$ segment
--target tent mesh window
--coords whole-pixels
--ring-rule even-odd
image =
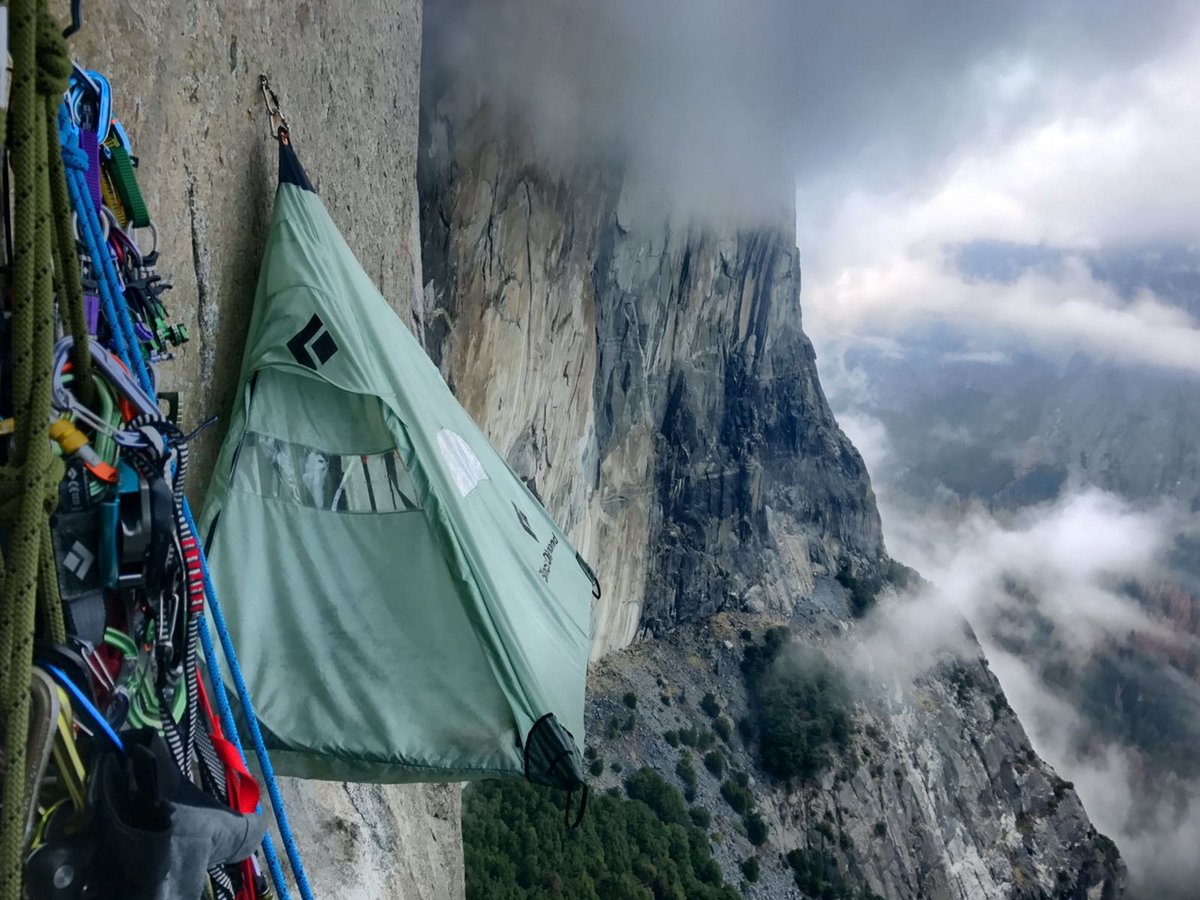
[[[244,436],[238,462],[234,472],[233,488],[267,499],[280,500],[311,508],[348,513],[386,513],[419,510],[412,481],[395,449],[367,455],[349,455],[333,453],[248,430]]]

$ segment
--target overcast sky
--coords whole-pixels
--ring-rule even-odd
[[[980,68],[966,79],[986,120],[1015,116],[1003,131],[958,132],[951,145],[935,149],[919,177],[902,177],[882,189],[848,179],[841,190],[829,191],[818,176],[814,190],[801,180],[798,191],[798,240],[805,262],[805,310],[810,331],[828,350],[870,337],[901,338],[913,326],[948,322],[974,335],[981,346],[996,342],[1052,351],[1084,350],[1114,360],[1200,372],[1200,331],[1192,315],[1146,288],[1129,297],[1096,275],[1090,260],[1107,254],[1150,253],[1161,247],[1200,248],[1200,49],[1200,3],[1176,19],[1163,15],[1158,32],[1146,25],[1139,47],[1105,60],[1057,51],[1053,42],[999,54],[1002,63]],[[1056,265],[1014,271],[1004,281],[972,277],[957,264],[956,248],[985,240],[1063,250]],[[1118,38],[1144,15],[1140,4],[1123,4],[1105,18],[1107,38]]]
[[[804,263],[806,324],[821,348],[871,335],[895,337],[914,324],[948,322],[979,334],[1056,351],[1086,349],[1122,360],[1200,370],[1200,334],[1190,317],[1148,292],[1129,302],[1072,256],[1097,249],[1200,244],[1200,5],[1192,0],[887,0],[612,0],[589,4],[558,0],[432,0],[428,5],[426,76],[449,70],[458,82],[522,112],[542,153],[574,160],[587,153],[615,153],[629,161],[630,182],[649,208],[734,220],[785,216],[796,187],[797,239]],[[1069,251],[1056,271],[1033,270],[1008,284],[968,279],[954,264],[954,248],[980,240],[1047,245]]]

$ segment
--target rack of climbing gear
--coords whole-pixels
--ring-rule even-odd
[[[7,38],[12,55],[12,106],[5,112],[2,207],[4,255],[0,276],[0,518],[3,577],[0,618],[0,898],[199,898],[245,900],[290,895],[259,804],[260,787],[247,768],[205,616],[206,605],[223,640],[228,672],[243,685],[184,492],[190,437],[178,425],[178,399],[159,392],[156,371],[188,338],[187,328],[172,320],[163,299],[172,286],[158,274],[158,233],[138,181],[138,160],[107,77],[72,64],[41,0],[10,0]],[[264,750],[259,761],[301,895],[312,898]],[[81,26],[77,1],[65,36]],[[255,722],[249,698],[239,691],[242,707]]]

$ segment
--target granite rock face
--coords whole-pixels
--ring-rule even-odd
[[[644,766],[652,767],[683,791],[678,762],[691,753],[696,806],[710,813],[713,852],[730,884],[740,882],[742,861],[752,856],[760,862],[761,879],[744,890],[752,898],[805,897],[784,857],[796,849],[820,859],[849,896],[939,900],[1111,900],[1121,895],[1125,871],[1113,844],[1096,833],[1073,787],[1032,751],[1026,734],[982,655],[938,658],[914,678],[851,663],[858,637],[843,626],[848,611],[842,589],[830,579],[818,578],[812,592],[788,619],[730,612],[678,629],[669,640],[645,641],[609,655],[594,667],[587,724],[593,757],[602,763],[593,789],[619,788],[624,777]],[[726,738],[713,739],[714,718],[701,707],[711,701],[731,723],[754,718],[741,673],[742,657],[767,626],[787,625],[805,654],[823,653],[837,664],[850,686],[851,736],[817,778],[780,783],[760,767],[756,740],[739,726]],[[747,837],[743,819],[722,795],[722,781],[745,775],[768,833],[763,845],[755,847]],[[708,736],[692,750],[681,740],[684,732]],[[713,752],[725,759],[720,776],[706,765]],[[637,698],[632,714],[625,698]]]
[[[276,150],[269,136],[258,75],[268,73],[291,125],[295,146],[338,226],[378,286],[406,318],[421,285],[415,184],[418,90],[422,15],[419,0],[358,0],[350,5],[274,0],[252,4],[182,0],[119,0],[104,4],[84,4],[84,27],[70,44],[78,63],[106,74],[113,84],[115,109],[135,142],[139,181],[159,233],[160,271],[175,287],[165,298],[174,319],[188,325],[192,338],[160,372],[162,389],[181,392],[183,428],[192,429],[211,413],[225,413],[232,399],[276,182]],[[289,809],[317,896],[346,898],[459,897],[464,893],[458,786],[357,786],[284,780]],[[202,436],[192,457],[189,492],[197,508],[222,432],[220,425]]]
[[[788,222],[740,228],[634,212],[620,165],[597,158],[566,170],[539,160],[518,129],[489,107],[469,108],[425,92],[419,174],[425,295],[419,318],[427,348],[466,407],[595,566],[606,591],[595,611],[595,655],[647,634],[664,634],[678,624],[743,604],[786,611],[819,574],[874,572],[886,559],[877,510],[864,464],[831,415],[818,379],[813,348],[801,329],[799,260]]]
[[[545,159],[518,122],[492,103],[425,84],[419,164],[424,294],[415,319],[419,334],[462,402],[596,568],[605,593],[594,609],[595,641],[587,742],[626,773],[647,765],[672,778],[679,754],[663,733],[707,724],[694,710],[700,695],[713,691],[734,720],[748,712],[737,652],[746,632],[786,622],[803,643],[826,648],[856,639],[845,592],[832,577],[844,572],[860,579],[885,573],[888,563],[870,481],[861,458],[835,422],[821,389],[813,350],[801,327],[799,262],[788,217],[754,227],[686,221],[638,208],[619,160],[597,156],[565,162]],[[701,776],[700,801],[714,816],[721,839],[712,845],[729,881],[739,882],[741,860],[756,852],[765,874],[750,896],[802,896],[781,858],[791,849],[830,851],[852,882],[883,897],[1108,899],[1119,896],[1125,873],[1114,848],[1095,833],[1073,789],[1037,756],[970,636],[963,656],[902,683],[873,682],[856,702],[854,744],[819,783],[804,787],[772,784],[737,737],[726,743],[730,764],[751,775],[758,806],[772,831],[765,850],[752,848],[719,793],[719,780]],[[633,730],[613,723],[629,722],[628,691],[639,697]],[[596,787],[619,786],[621,777],[609,767]],[[846,838],[829,848],[830,821]]]

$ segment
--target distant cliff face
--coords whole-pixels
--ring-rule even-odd
[[[619,165],[582,161],[571,172],[532,163],[532,148],[489,110],[451,111],[452,104],[427,95],[423,103],[419,180],[425,293],[420,319],[428,352],[441,366],[460,399],[596,567],[606,593],[595,613],[597,653],[726,608],[790,609],[818,574],[873,571],[885,560],[879,519],[863,461],[834,421],[817,378],[814,353],[800,323],[800,271],[789,222],[750,230],[696,225],[631,214]]]
[[[1112,900],[1120,895],[1124,871],[1113,843],[1097,835],[1073,787],[1037,756],[983,657],[933,660],[928,673],[910,681],[873,671],[864,684],[861,672],[847,666],[853,688],[851,737],[817,778],[780,783],[759,765],[759,739],[740,728],[711,742],[712,752],[681,744],[678,735],[690,731],[712,738],[714,707],[732,722],[754,718],[740,668],[748,648],[762,645],[763,616],[721,614],[709,621],[681,629],[670,641],[644,642],[607,657],[594,667],[588,725],[591,754],[602,763],[596,789],[619,786],[626,774],[649,765],[684,791],[679,762],[692,754],[694,804],[712,815],[713,852],[731,882],[739,882],[741,861],[752,856],[760,861],[761,879],[745,893],[754,899],[817,897],[811,877],[803,893],[785,856],[793,850],[807,851],[845,892],[838,897],[945,900]],[[841,588],[830,579],[819,579],[813,596],[787,623],[804,646],[843,659],[856,638],[845,636],[842,621],[847,612]],[[759,813],[768,825],[765,843],[756,848],[722,790],[723,781],[748,774]],[[706,763],[713,752],[725,761],[718,776]],[[633,713],[624,698],[637,698]]]
[[[1196,452],[1196,423],[1200,414],[1200,381],[1194,375],[1148,370],[1125,370],[1081,357],[1073,359],[1059,382],[1047,391],[1048,397],[1036,434],[1047,436],[1047,457],[1065,461],[1069,471],[1080,479],[1135,500],[1167,497],[1186,505],[1193,513],[1200,511],[1200,456]]]
[[[1195,452],[1200,405],[1200,382],[1194,374],[1119,365],[1077,354],[1064,366],[1027,352],[985,361],[958,358],[970,345],[946,339],[924,341],[914,338],[901,357],[862,346],[845,351],[845,365],[867,389],[833,399],[875,418],[885,425],[893,455],[904,463],[895,485],[917,500],[928,501],[943,487],[959,497],[978,497],[994,507],[1010,509],[1048,500],[1069,484],[1092,485],[1139,503],[1168,497],[1193,512],[1200,510],[1200,457]]]

